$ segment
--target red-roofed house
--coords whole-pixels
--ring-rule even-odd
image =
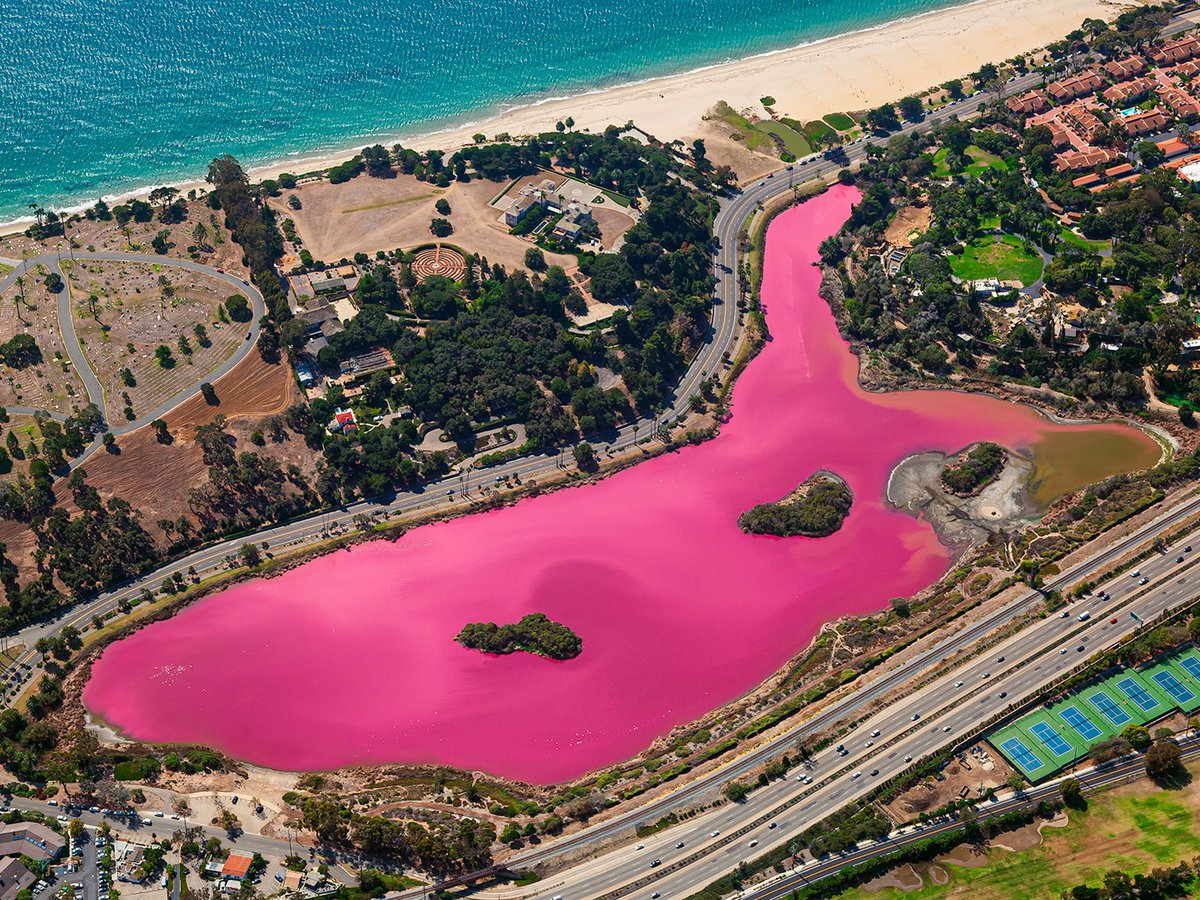
[[[1094,167],[1100,164],[1110,162],[1118,158],[1117,152],[1107,148],[1091,147],[1085,150],[1073,150],[1058,154],[1055,158],[1055,164],[1059,171],[1068,171]]]
[[[1085,141],[1089,143],[1106,130],[1104,122],[1082,103],[1076,103],[1063,108],[1060,113],[1063,123]]]
[[[1097,73],[1088,71],[1047,85],[1046,91],[1056,101],[1063,102],[1091,95],[1105,86],[1105,82]]]
[[[252,858],[233,854],[230,854],[221,869],[221,877],[243,880],[247,877],[249,869],[253,862]]]
[[[1163,154],[1164,159],[1171,159],[1187,152],[1191,149],[1180,137],[1172,137],[1156,142],[1156,145]]]
[[[1152,53],[1151,57],[1155,63],[1161,66],[1171,65],[1188,60],[1200,55],[1200,37],[1190,36],[1164,44]]]
[[[1100,176],[1093,172],[1073,179],[1072,184],[1076,187],[1087,187],[1099,183],[1101,180]]]
[[[1122,162],[1105,170],[1104,174],[1106,178],[1120,180],[1128,176],[1135,171],[1134,166],[1128,162]]]
[[[1144,76],[1116,84],[1104,90],[1101,94],[1108,103],[1115,104],[1136,102],[1146,96],[1154,86],[1154,81]]]
[[[1164,88],[1160,86],[1158,94],[1165,105],[1177,116],[1184,118],[1192,118],[1200,116],[1200,101],[1181,89],[1175,88]]]
[[[1146,63],[1140,56],[1130,56],[1122,59],[1111,61],[1103,66],[1106,73],[1116,81],[1122,81],[1141,74],[1146,71]]]
[[[1167,70],[1164,70],[1165,73],[1175,77],[1194,78],[1200,74],[1200,61],[1192,60],[1177,65]]]
[[[336,410],[333,422],[330,425],[330,431],[339,432],[345,435],[353,434],[357,432],[357,424],[353,410]]]
[[[1023,115],[1028,115],[1042,112],[1050,108],[1051,104],[1049,99],[1043,91],[1038,88],[1025,94],[1018,96],[1012,96],[1006,99],[1005,104],[1010,111]]]
[[[1151,109],[1122,119],[1122,125],[1127,134],[1134,136],[1148,134],[1160,131],[1169,123],[1167,118],[1159,109]]]

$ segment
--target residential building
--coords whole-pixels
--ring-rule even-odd
[[[328,427],[331,432],[338,433],[349,436],[357,433],[358,427],[353,410],[345,410],[337,409]]]
[[[557,186],[552,179],[546,178],[535,185],[529,184],[520,189],[518,196],[513,199],[504,210],[504,222],[510,227],[514,227],[521,222],[524,218],[535,206],[540,205],[544,208],[554,207],[557,196]]]
[[[1151,109],[1132,115],[1123,117],[1121,121],[1122,126],[1128,135],[1137,136],[1155,133],[1164,129],[1169,121],[1167,117],[1161,110]]]
[[[1146,97],[1153,88],[1155,83],[1149,78],[1143,76],[1115,84],[1105,89],[1102,94],[1105,100],[1111,104],[1115,105],[1131,103],[1135,103]]]
[[[1158,66],[1165,66],[1174,65],[1200,56],[1200,36],[1193,35],[1165,43],[1151,53],[1151,58]]]
[[[1022,115],[1029,115],[1044,112],[1052,106],[1045,92],[1039,88],[1022,95],[1015,95],[1006,99],[1005,104],[1010,111]]]
[[[1160,86],[1158,95],[1162,101],[1177,117],[1185,119],[1192,119],[1200,116],[1200,101],[1180,88],[1168,88]]]
[[[1060,103],[1092,95],[1105,86],[1105,81],[1096,72],[1086,71],[1074,76],[1051,83],[1045,89],[1051,98]]]
[[[19,892],[33,884],[36,879],[16,857],[10,857],[0,860],[0,900],[14,900]]]
[[[31,822],[17,822],[0,827],[0,856],[25,855],[37,861],[53,859],[59,856],[65,849],[66,841],[58,832],[43,824]]]
[[[1106,127],[1102,120],[1083,103],[1075,103],[1061,109],[1061,118],[1064,124],[1084,141],[1089,143],[1095,140],[1098,136],[1106,131]]]
[[[1055,155],[1055,164],[1059,171],[1068,171],[1094,167],[1101,164],[1113,161],[1119,157],[1116,151],[1106,148],[1090,147],[1085,150],[1071,150]]]
[[[1142,74],[1146,71],[1146,62],[1139,56],[1131,56],[1108,62],[1103,67],[1104,71],[1115,81],[1123,81]]]
[[[1164,74],[1177,78],[1193,79],[1200,74],[1200,61],[1196,60],[1189,60],[1189,61],[1181,63],[1169,69],[1163,70]]]
[[[249,869],[253,862],[252,858],[231,853],[222,866],[220,873],[221,877],[233,879],[240,881],[247,878]]]

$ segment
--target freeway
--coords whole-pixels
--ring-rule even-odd
[[[751,889],[742,895],[753,900],[781,900],[797,890],[850,866],[858,865],[948,832],[952,832],[962,828],[962,821],[947,817],[939,821],[905,828],[883,840],[834,856],[808,862],[773,880],[769,884]],[[1072,775],[1086,792],[1094,792],[1146,776],[1144,758],[1140,753],[1119,760],[1082,770]],[[986,821],[1012,811],[1036,807],[1040,802],[1058,800],[1062,778],[1057,778],[977,808],[979,821]],[[1178,741],[1186,761],[1200,756],[1200,738],[1193,735]]]
[[[722,805],[644,840],[644,847],[627,845],[576,866],[532,889],[526,888],[520,896],[560,895],[573,898],[632,895],[655,889],[665,897],[684,897],[757,855],[795,840],[798,833],[909,768],[915,761],[976,734],[982,725],[1015,709],[1022,702],[1085,664],[1097,651],[1112,646],[1141,626],[1128,614],[1135,611],[1144,622],[1152,622],[1165,611],[1193,602],[1200,584],[1200,551],[1185,550],[1191,538],[1182,538],[1141,565],[1139,578],[1118,574],[1100,586],[1108,598],[1093,594],[1071,606],[1067,615],[1042,618],[981,653],[971,656],[861,721],[840,738],[843,754],[832,748],[821,751],[788,778],[757,790],[743,803]],[[1085,610],[1091,615],[1084,623],[1076,617]]]
[[[742,289],[738,279],[738,237],[743,224],[767,202],[788,194],[801,183],[832,177],[840,168],[863,159],[868,145],[862,142],[847,146],[843,160],[808,157],[783,171],[754,182],[733,197],[722,200],[714,225],[716,262],[711,330],[662,415],[623,427],[606,447],[610,453],[631,449],[666,422],[685,418],[702,382],[729,367],[725,356],[739,341],[737,302]],[[1039,600],[1032,591],[970,628],[923,651],[891,673],[834,706],[821,717],[802,724],[714,772],[677,789],[653,803],[626,812],[510,861],[517,866],[532,865],[629,835],[632,826],[688,804],[718,788],[721,783],[754,768],[799,737],[860,713],[876,700],[942,664],[994,630],[1031,611]],[[318,543],[332,534],[354,528],[357,516],[385,518],[458,509],[472,499],[468,473],[456,473],[417,492],[405,492],[384,500],[364,501],[257,532],[252,539],[266,543],[275,551]],[[154,591],[165,578],[194,570],[199,578],[221,571],[247,537],[238,537],[199,550],[131,583],[80,604],[59,618],[24,629],[17,638],[31,649],[39,637],[55,634],[68,624],[81,628],[97,614],[104,615],[146,590]],[[1097,572],[1124,552],[1169,531],[1200,509],[1200,499],[1193,498],[1168,510],[1137,533],[1067,572],[1050,587]],[[574,897],[627,889],[633,865],[627,847],[571,869]],[[727,848],[692,859],[694,843],[685,840],[685,853],[657,868],[673,891],[679,873],[688,871],[690,884],[702,884],[751,855]],[[521,482],[556,474],[557,455],[550,454],[517,458],[487,471],[489,476]],[[722,833],[748,827],[765,802],[777,797],[780,803],[789,801],[778,783],[755,793],[747,805],[721,807],[716,814],[737,814]],[[931,112],[923,122],[906,124],[900,133],[910,133],[958,117],[970,116],[992,97],[974,96]],[[830,798],[826,811],[849,800],[854,793],[851,783],[869,784],[850,775],[832,777],[813,788]],[[957,719],[936,742],[927,736],[913,745],[915,759],[927,754],[963,732]],[[37,653],[28,648],[15,665],[27,681],[36,670]],[[1017,92],[1039,85],[1043,76],[1033,73],[1014,79],[1006,89]],[[1170,35],[1193,25],[1195,21],[1181,17],[1164,30]],[[545,893],[560,882],[553,879],[524,893]],[[781,838],[800,825],[769,830]],[[975,715],[992,710],[961,707]],[[782,787],[794,792],[795,782],[783,782]],[[846,788],[831,786],[834,781],[846,781]],[[689,822],[710,822],[708,815]],[[933,696],[931,710],[941,698]]]

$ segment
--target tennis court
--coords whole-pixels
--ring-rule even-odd
[[[1164,670],[1153,674],[1151,678],[1180,704],[1186,704],[1196,696],[1186,687],[1170,672]]]
[[[1144,687],[1131,677],[1127,677],[1116,683],[1118,688],[1144,711],[1149,711],[1160,705],[1158,701],[1147,692]]]
[[[1085,741],[1092,741],[1101,736],[1104,732],[1088,719],[1074,706],[1070,706],[1060,712],[1059,716],[1069,725],[1078,732]]]
[[[1200,678],[1200,660],[1193,656],[1184,656],[1179,659],[1178,663],[1183,669],[1196,678]]]
[[[1118,736],[1129,724],[1150,725],[1177,708],[1187,714],[1200,711],[1200,651],[1190,646],[1139,670],[1132,668],[1121,670],[1051,705],[1035,709],[1020,719],[992,732],[987,739],[1014,767],[1033,781],[1060,770],[1075,758],[1083,759],[1096,743]],[[1072,731],[1063,731],[1063,723],[1071,727]]]
[[[1010,738],[1001,745],[1002,750],[1023,770],[1027,773],[1032,772],[1043,766],[1042,761],[1026,747],[1024,743],[1018,738]]]
[[[1055,755],[1060,757],[1072,754],[1072,749],[1069,743],[1044,722],[1038,722],[1031,726],[1029,730],[1048,749]]]
[[[1090,703],[1106,718],[1116,727],[1120,727],[1131,721],[1131,716],[1121,709],[1111,697],[1102,691],[1098,691],[1087,698]]]

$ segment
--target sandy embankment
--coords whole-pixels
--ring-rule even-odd
[[[688,140],[705,134],[703,115],[722,99],[738,110],[749,108],[765,114],[758,100],[765,95],[774,96],[778,113],[808,121],[831,112],[862,110],[967,74],[986,62],[999,62],[1056,41],[1089,17],[1110,18],[1128,5],[1101,0],[981,0],[972,3],[802,46],[688,72],[505,111],[484,120],[437,132],[380,136],[377,140],[389,144],[399,141],[414,148],[451,150],[471,142],[475,133],[524,135],[553,129],[557,121],[573,116],[576,129],[601,130],[608,125],[632,121],[664,140]],[[295,157],[277,163],[250,167],[257,178],[321,169],[347,158],[356,148],[375,139],[363,139],[336,153]],[[204,184],[198,181],[180,185],[184,190]]]

